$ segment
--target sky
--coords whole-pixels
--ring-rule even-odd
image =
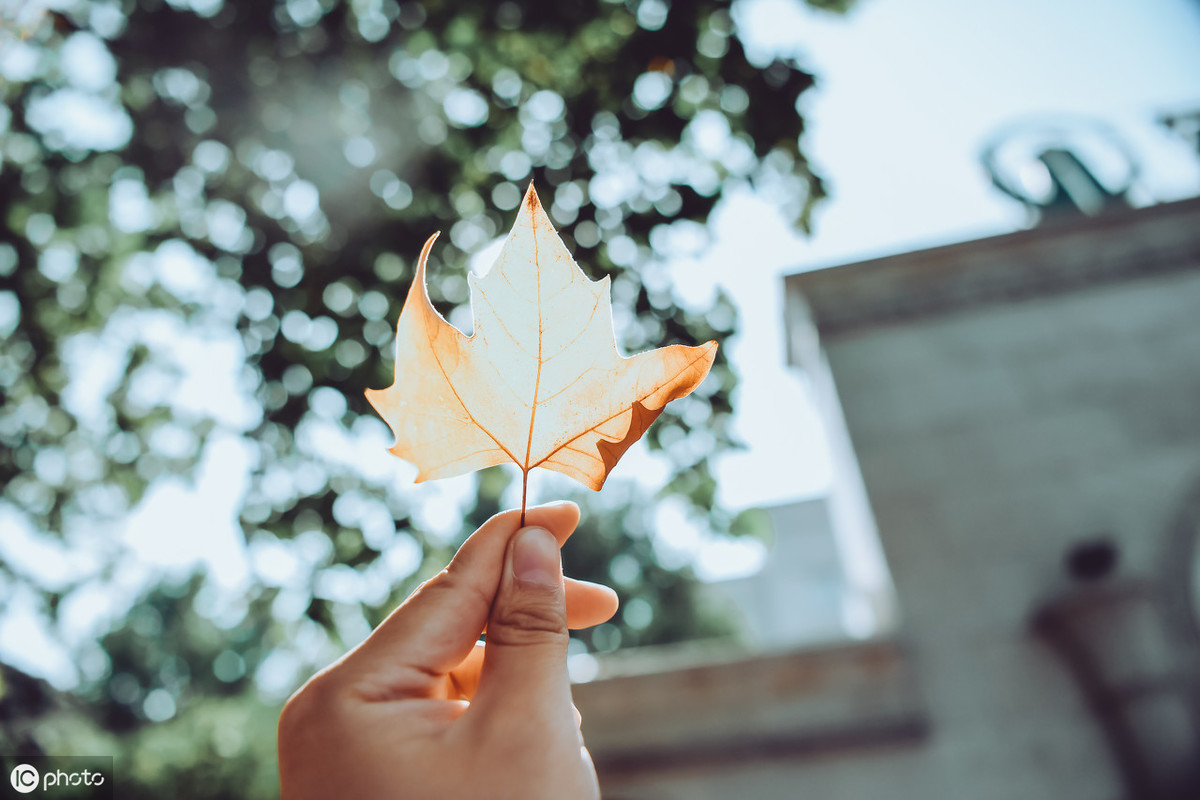
[[[1200,109],[1200,5],[1190,0],[1009,0],[1003,4],[926,0],[862,0],[848,16],[827,14],[789,0],[740,0],[734,17],[752,55],[790,55],[818,76],[817,88],[804,94],[801,105],[808,127],[801,146],[825,180],[831,197],[816,209],[813,236],[804,237],[788,225],[768,199],[745,188],[723,200],[710,221],[711,246],[670,266],[680,299],[701,302],[721,286],[740,309],[739,333],[723,344],[742,379],[735,401],[735,431],[747,448],[716,463],[721,502],[734,510],[787,503],[824,494],[834,481],[820,421],[808,396],[805,377],[785,365],[782,278],[786,274],[1012,231],[1028,223],[1023,207],[992,187],[980,164],[980,150],[1002,127],[1026,120],[1093,120],[1107,125],[1135,152],[1143,170],[1132,197],[1141,205],[1200,194],[1200,159],[1155,121],[1161,113]],[[237,586],[255,564],[256,552],[247,552],[235,520],[252,457],[235,436],[210,442],[194,484],[172,479],[155,485],[118,534],[140,557],[117,577],[132,589],[155,570],[187,570],[202,564],[223,586]],[[678,505],[664,504],[659,519],[664,561],[694,564],[700,577],[710,580],[749,574],[767,558],[761,543],[710,540]],[[77,668],[39,629],[34,596],[12,596],[0,621],[0,658],[66,686]],[[381,422],[347,432],[315,431],[313,435],[363,463],[411,483],[411,471],[383,451],[391,443]],[[21,562],[51,582],[69,580],[69,559],[13,522],[0,556]],[[434,516],[420,521],[434,531],[455,529],[454,510],[473,484],[466,478],[422,484],[418,489],[441,501],[413,504]],[[67,620],[80,634],[121,612],[101,593],[79,597]],[[233,338],[224,352],[209,337],[196,345],[224,355],[204,359],[210,374],[192,376],[200,385],[222,386],[240,367]],[[653,483],[664,471],[644,449],[634,448],[613,475]],[[414,568],[418,554],[399,552],[391,560],[394,576]],[[185,531],[173,523],[182,507],[195,524]],[[552,479],[534,489],[553,494]]]
[[[701,264],[683,264],[676,271],[677,285],[718,283],[730,293],[741,311],[739,336],[730,345],[730,359],[741,371],[736,430],[750,449],[723,460],[718,469],[722,501],[735,508],[778,504],[823,493],[832,479],[821,428],[806,394],[804,378],[785,366],[782,275],[1009,232],[1028,224],[1023,206],[994,188],[981,165],[980,151],[1002,128],[1024,121],[1093,121],[1107,125],[1136,155],[1143,169],[1132,199],[1139,205],[1185,198],[1200,193],[1200,157],[1155,121],[1163,113],[1200,109],[1200,4],[1187,0],[1009,0],[1004,3],[966,3],[950,0],[861,0],[848,16],[820,12],[789,0],[744,0],[734,17],[751,48],[792,56],[817,75],[817,87],[801,97],[808,128],[801,145],[829,186],[830,198],[818,207],[810,239],[791,231],[768,204],[750,195],[731,198],[714,214],[715,245]]]

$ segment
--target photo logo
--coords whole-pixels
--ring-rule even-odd
[[[0,787],[0,796],[11,797],[30,794],[40,798],[46,792],[51,796],[80,798],[86,797],[90,800],[114,800],[113,779],[115,775],[112,756],[11,756],[0,754],[0,777],[8,770],[9,783],[15,794]]]
[[[27,764],[18,764],[12,771],[10,775],[10,782],[13,788],[18,792],[24,794],[29,793],[38,788],[40,780],[40,775],[37,769]]]

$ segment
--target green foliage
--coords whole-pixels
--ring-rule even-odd
[[[191,475],[213,436],[235,437],[250,446],[255,465],[239,518],[252,551],[298,555],[299,571],[282,584],[253,572],[248,589],[223,610],[200,580],[149,585],[102,643],[102,660],[75,693],[100,736],[118,736],[144,796],[266,796],[271,782],[237,753],[267,758],[263,740],[243,751],[220,743],[225,730],[251,731],[274,715],[279,695],[255,696],[264,662],[293,682],[362,634],[449,556],[454,544],[420,525],[419,494],[313,442],[319,431],[362,437],[379,431],[361,390],[391,383],[393,327],[421,243],[436,228],[446,231],[431,261],[430,295],[452,322],[465,300],[468,257],[508,228],[524,186],[533,179],[564,238],[590,276],[612,275],[614,304],[630,311],[618,332],[628,350],[725,338],[736,322],[726,297],[697,314],[678,307],[661,264],[671,236],[705,221],[726,190],[763,181],[786,187],[784,209],[802,228],[823,190],[799,150],[796,100],[813,78],[791,63],[750,64],[726,3],[715,0],[519,4],[312,0],[238,3],[136,0],[79,3],[19,17],[0,29],[0,47],[16,48],[32,67],[0,84],[0,179],[0,506],[69,550],[91,549],[100,565],[53,587],[0,561],[0,591],[34,588],[49,618],[81,586],[114,583],[124,552],[103,537],[156,480]],[[611,485],[605,495],[628,491],[624,505],[584,498],[584,527],[564,555],[570,574],[616,584],[625,608],[614,623],[580,637],[586,647],[663,643],[722,630],[696,606],[686,570],[667,569],[654,558],[650,498]],[[647,437],[672,465],[666,494],[682,497],[718,531],[732,522],[715,506],[710,457],[727,446],[734,373],[722,354],[702,389],[669,409]],[[236,344],[250,412],[235,413],[180,396],[181,358],[206,358],[205,342]],[[460,536],[497,510],[511,476],[496,470],[481,473]],[[68,741],[15,723],[0,719],[0,741],[23,748],[67,747]],[[86,123],[65,123],[61,104],[71,99],[107,109]],[[108,363],[112,381],[78,378],[92,362]],[[116,74],[106,80],[106,56],[71,62],[89,48],[111,52]],[[352,597],[320,587],[339,582],[377,588]],[[399,572],[387,556],[406,547],[420,555]],[[177,340],[189,335],[202,345],[180,352]]]

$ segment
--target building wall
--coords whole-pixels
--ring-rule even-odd
[[[1064,557],[1072,544],[1103,534],[1117,540],[1125,572],[1151,575],[1161,566],[1163,535],[1179,500],[1200,474],[1200,272],[1105,287],[877,328],[827,345],[827,352],[897,590],[902,629],[917,654],[931,719],[928,776],[943,775],[950,797],[1117,797],[1121,789],[1096,725],[1066,669],[1031,630],[1030,622],[1040,603],[1062,588]]]
[[[596,753],[605,785],[616,798],[866,798],[1103,800],[1132,796],[1124,773],[1078,679],[1032,620],[1062,597],[1082,594],[1063,569],[1067,552],[1080,542],[1106,537],[1118,550],[1115,580],[1148,587],[1145,620],[1102,628],[1105,647],[1156,680],[1141,687],[1176,725],[1156,750],[1200,758],[1195,720],[1184,714],[1174,652],[1158,625],[1152,599],[1163,573],[1169,529],[1184,500],[1200,481],[1200,201],[1187,201],[790,277],[789,324],[807,370],[829,369],[895,586],[899,623],[893,669],[912,676],[902,693],[911,725],[860,725],[853,736],[795,718],[792,738],[723,759],[710,741],[705,759],[644,758],[633,768],[617,759],[606,769],[606,747]],[[586,691],[582,706],[603,698],[604,682]],[[797,669],[820,654],[798,651],[790,655]],[[814,329],[820,340],[819,359],[805,345]],[[874,701],[859,687],[865,721]],[[836,677],[810,691],[836,691]]]

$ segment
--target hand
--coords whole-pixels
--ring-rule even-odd
[[[494,516],[467,539],[446,569],[421,586],[360,645],[311,679],[286,704],[279,723],[278,751],[283,800],[310,798],[552,799],[599,798],[596,775],[579,730],[579,716],[572,703],[566,668],[568,629],[596,625],[615,614],[617,598],[610,588],[563,578],[558,548],[576,528],[580,509],[570,502],[528,509],[525,528],[519,530],[516,510]],[[486,646],[477,642],[486,625]]]

